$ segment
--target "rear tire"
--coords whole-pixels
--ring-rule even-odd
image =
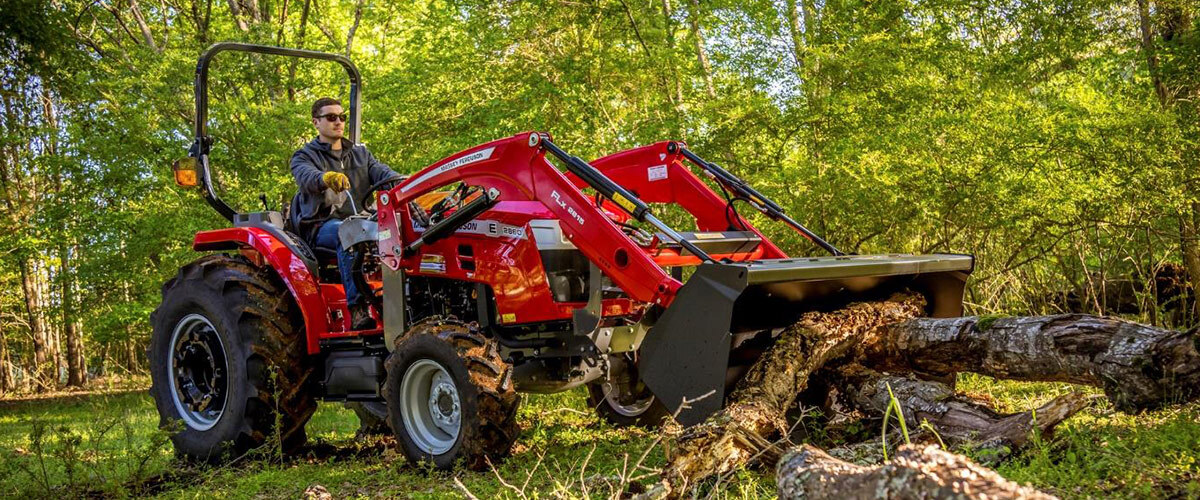
[[[306,442],[305,425],[317,407],[310,388],[311,367],[307,362],[302,323],[289,291],[281,285],[270,269],[254,267],[245,259],[211,254],[186,265],[162,287],[162,303],[151,315],[153,333],[148,351],[152,380],[151,392],[160,416],[160,426],[179,430],[171,437],[179,458],[219,464],[227,455],[235,457],[261,445],[276,434],[283,451],[292,452]]]
[[[451,320],[432,318],[418,322],[398,341],[386,362],[387,376],[385,388],[389,422],[406,457],[413,463],[425,461],[440,469],[450,469],[461,459],[468,468],[479,470],[487,467],[487,459],[498,459],[508,454],[519,432],[516,419],[519,397],[513,386],[510,367],[500,357],[495,343],[485,338],[474,326]]]

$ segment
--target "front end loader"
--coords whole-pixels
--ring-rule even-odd
[[[584,386],[600,416],[617,425],[655,425],[672,416],[685,426],[698,423],[721,408],[727,391],[781,332],[807,311],[834,309],[908,289],[925,295],[930,316],[960,316],[964,286],[974,262],[968,255],[845,255],[787,215],[782,208],[728,171],[699,157],[679,141],[659,142],[587,162],[562,150],[547,133],[527,132],[466,149],[404,178],[388,179],[355,196],[362,211],[341,224],[342,247],[356,253],[352,271],[380,328],[352,330],[335,257],[320,254],[291,232],[280,211],[238,211],[217,197],[208,153],[213,141],[206,133],[208,63],[221,51],[249,52],[336,62],[350,75],[350,141],[359,140],[360,74],[345,56],[226,42],[212,47],[201,57],[196,79],[196,139],[186,160],[176,165],[176,182],[201,189],[205,198],[232,226],[197,233],[192,248],[210,253],[185,266],[163,288],[163,302],[152,316],[152,392],[164,425],[183,421],[172,439],[181,457],[216,462],[277,438],[287,452],[305,442],[304,427],[319,400],[347,402],[363,420],[363,429],[391,430],[407,458],[447,468],[461,461],[474,468],[507,454],[520,431],[515,418],[520,392],[551,393]],[[832,255],[791,258],[734,208],[737,200],[796,231]],[[679,232],[655,214],[661,204],[673,206],[671,219],[690,218],[695,226]],[[720,195],[692,169],[711,179]]]
[[[483,145],[420,172],[387,195],[380,216],[381,232],[381,253],[385,274],[430,275],[430,271],[448,278],[473,280],[487,288],[487,305],[468,316],[489,327],[513,366],[517,388],[550,392],[588,383],[625,397],[609,398],[617,416],[632,417],[630,408],[645,407],[646,386],[664,410],[685,425],[696,424],[720,408],[726,390],[781,329],[793,323],[806,311],[836,309],[854,301],[882,298],[907,288],[926,295],[931,316],[960,316],[963,288],[974,261],[966,255],[845,255],[786,215],[779,206],[727,171],[698,157],[679,142],[668,141],[616,154],[588,163],[563,151],[546,134],[529,133]],[[444,185],[476,186],[500,200],[476,217],[489,227],[521,227],[511,248],[537,247],[540,263],[513,261],[517,269],[496,276],[423,264],[460,261],[466,234],[456,234],[449,242],[429,247],[423,234],[461,225],[457,220],[419,232],[409,221],[426,217],[413,201]],[[770,218],[788,225],[834,255],[791,259],[731,206],[734,199],[744,201]],[[695,231],[677,232],[654,215],[651,204],[676,204],[695,219]],[[559,373],[575,373],[576,377],[549,376],[544,358],[579,358]],[[689,164],[711,177],[727,196],[719,196],[688,168]],[[531,290],[548,287],[549,302],[531,300]],[[400,337],[404,323],[388,322],[391,336]],[[483,264],[480,252],[472,248],[474,266]],[[385,277],[384,296],[392,296]]]

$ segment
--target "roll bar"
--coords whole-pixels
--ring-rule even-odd
[[[353,143],[358,140],[360,129],[360,89],[362,81],[361,75],[354,63],[343,55],[313,51],[233,42],[221,42],[210,46],[198,59],[194,86],[196,110],[195,117],[195,140],[189,151],[189,156],[197,159],[201,167],[200,181],[204,189],[204,196],[207,202],[224,217],[232,222],[237,211],[220,199],[215,192],[211,178],[208,157],[213,140],[206,132],[208,105],[208,69],[211,61],[217,54],[227,51],[246,52],[330,61],[340,64],[346,71],[350,79],[349,102],[349,114],[347,139]]]

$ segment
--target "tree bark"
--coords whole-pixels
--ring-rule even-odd
[[[674,92],[671,96],[671,100],[675,109],[682,110],[683,98],[682,84],[678,72],[677,65],[675,61],[675,42],[674,23],[672,18],[673,10],[670,0],[661,0],[660,3],[664,22],[663,27],[665,35],[666,48],[665,52],[666,66],[671,75],[674,88]]]
[[[149,26],[140,8],[137,0],[130,0],[130,9],[142,35],[145,44],[153,50],[157,52],[162,52],[156,43]]]
[[[784,414],[807,384],[810,375],[831,360],[847,354],[865,338],[878,334],[884,326],[922,315],[926,300],[918,294],[898,294],[887,301],[853,304],[844,309],[826,313],[816,312],[805,314],[800,321],[783,332],[774,345],[751,368],[729,397],[730,403],[720,412],[701,424],[688,429],[678,440],[663,474],[663,487],[670,496],[684,495],[689,486],[706,477],[729,472],[749,462],[757,455],[772,452],[770,437],[785,432]],[[771,455],[764,460],[771,463]]]
[[[242,19],[240,7],[237,0],[228,0],[228,4],[231,12],[231,16],[234,20],[239,30],[244,32],[249,30],[247,23]]]
[[[1196,221],[1200,216],[1200,203],[1190,203],[1190,210],[1185,210],[1179,214],[1180,238],[1181,252],[1191,287],[1193,291],[1200,291],[1200,228]],[[1194,324],[1200,318],[1200,297],[1195,292],[1189,317]]]
[[[697,53],[698,62],[701,69],[705,85],[706,94],[710,99],[716,96],[713,82],[711,65],[708,59],[704,36],[700,23],[700,19],[699,4],[698,0],[689,0],[689,5],[688,18],[691,29],[691,34]]]
[[[990,499],[999,498],[1050,499],[1055,497],[1010,481],[964,457],[944,451],[934,446],[903,446],[889,463],[875,467],[863,467],[839,460],[810,445],[804,445],[789,452],[779,462],[776,473],[777,491],[780,499],[825,498],[866,499]]]
[[[937,443],[955,449],[974,449],[977,457],[989,464],[1006,458],[1036,435],[1048,439],[1057,425],[1086,407],[1092,398],[1081,392],[1073,392],[1058,397],[1034,410],[1004,415],[996,412],[984,404],[956,394],[953,388],[941,382],[919,379],[913,376],[887,376],[853,364],[839,370],[845,402],[848,406],[865,413],[875,421],[884,420],[890,402],[895,400],[906,424],[909,437],[913,442]],[[905,439],[899,431],[897,412],[893,411],[886,427],[891,431],[886,442],[882,439],[832,449],[829,453],[838,458],[856,463],[878,463],[882,461],[884,448],[891,451]]]
[[[282,0],[281,10],[278,22],[278,27],[276,39],[276,46],[283,46],[283,38],[287,19],[290,0]]]
[[[246,5],[250,19],[256,23],[263,22],[265,18],[260,10],[257,0],[248,0]]]
[[[1155,93],[1160,103],[1164,108],[1168,107],[1170,99],[1165,83],[1161,77],[1159,66],[1159,59],[1155,48],[1153,28],[1149,10],[1149,0],[1137,0],[1142,49],[1147,61],[1148,68]]]
[[[0,322],[0,394],[7,393],[13,389],[8,348],[7,329],[3,327]]]
[[[47,338],[45,324],[38,297],[38,288],[35,282],[37,278],[36,262],[32,258],[21,259],[20,269],[22,277],[22,290],[25,296],[26,313],[34,352],[33,361],[30,372],[36,381],[34,385],[39,392],[45,389],[45,383],[48,378],[46,371],[49,367],[47,360]]]
[[[132,329],[128,328],[126,330],[128,337],[124,343],[126,350],[126,368],[129,373],[137,373],[139,370],[139,365],[137,353],[139,344],[133,337]]]
[[[306,28],[309,16],[311,0],[304,0],[300,20],[300,26],[298,31],[296,48],[304,49]],[[297,60],[294,58],[289,62],[288,77],[288,96],[289,102],[295,102],[295,90],[294,83]]]
[[[801,14],[796,0],[787,0],[785,14],[790,37],[792,42],[792,54],[796,68],[796,74],[802,77],[804,62],[804,50],[806,45],[800,24],[801,22],[800,18]]]
[[[353,22],[348,32],[345,52],[347,57],[350,57],[354,36],[360,24],[363,12],[363,0],[357,0],[356,5]]]
[[[86,381],[86,371],[81,334],[75,315],[75,287],[73,270],[71,268],[70,248],[64,247],[61,252],[60,260],[62,271],[62,301],[61,308],[66,342],[68,381],[68,386],[83,387]]]
[[[981,320],[976,317],[912,320],[894,325],[867,347],[867,363],[879,370],[921,371],[938,374],[967,371],[1004,379],[1064,382],[1102,387],[1108,397],[1119,410],[1130,413],[1200,398],[1200,337],[1195,330],[1185,332],[1162,329],[1113,318],[1069,314],[1051,316],[1002,318]]]

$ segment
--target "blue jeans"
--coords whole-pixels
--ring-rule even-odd
[[[336,251],[338,266],[347,301],[348,307],[362,303],[362,297],[354,283],[352,265],[355,257],[355,253],[343,249],[338,236],[338,231],[343,221],[339,219],[331,219],[321,225],[315,237],[314,246],[327,250]]]

